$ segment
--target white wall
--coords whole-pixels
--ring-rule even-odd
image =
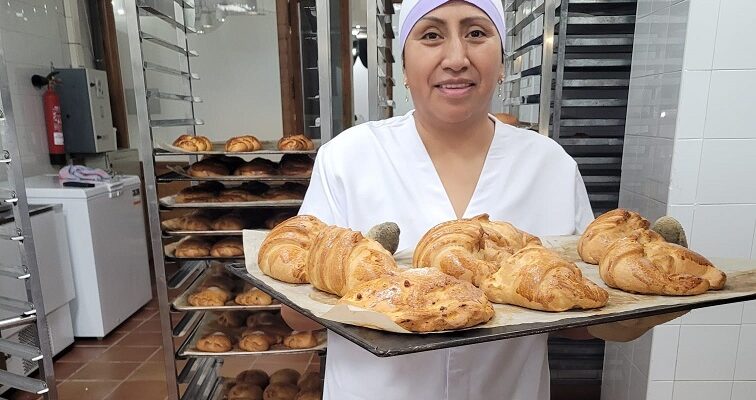
[[[625,145],[620,206],[635,209],[652,218],[665,214],[675,216],[685,227],[691,248],[709,257],[756,258],[756,132],[753,128],[751,114],[756,98],[756,43],[743,36],[744,28],[753,24],[756,2],[749,0],[640,0],[638,9]],[[607,344],[602,399],[659,399],[670,400],[725,399],[738,400],[753,399],[756,392],[756,302],[747,302],[698,310],[660,327],[635,342],[626,344]]]

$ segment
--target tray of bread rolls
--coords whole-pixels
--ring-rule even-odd
[[[320,139],[310,139],[302,135],[293,135],[284,137],[278,140],[259,140],[253,135],[246,135],[236,136],[224,141],[212,141],[204,136],[181,135],[172,142],[160,142],[156,148],[155,155],[187,154],[192,155],[235,155],[288,154],[315,154],[321,143]]]
[[[251,369],[240,372],[235,378],[223,378],[221,399],[231,400],[276,399],[317,400],[322,400],[323,380],[319,372],[307,372],[302,374],[293,369],[284,368],[269,374],[261,369]]]
[[[305,182],[309,180],[315,160],[308,154],[284,154],[278,162],[266,158],[256,157],[248,161],[241,157],[235,156],[206,156],[201,160],[190,165],[171,165],[166,167],[171,171],[158,177],[159,181],[165,182],[182,180],[187,181],[250,181],[277,182],[298,181]]]
[[[203,356],[212,357],[260,355],[287,354],[321,351],[326,348],[326,331],[320,331],[300,332],[294,331],[286,325],[278,312],[264,311],[250,313],[235,311],[229,311],[221,313],[206,312],[185,342],[177,350],[178,357],[196,357]]]
[[[297,207],[301,205],[308,187],[299,183],[287,182],[281,185],[268,185],[260,181],[246,182],[242,185],[232,186],[226,186],[216,181],[207,181],[183,189],[177,194],[160,198],[159,202],[161,206],[168,209],[185,208],[239,208],[262,207],[270,208],[277,207]]]
[[[212,269],[198,277],[184,292],[174,299],[172,305],[175,310],[182,311],[207,311],[211,310],[222,311],[257,311],[276,310],[280,309],[280,303],[269,295],[235,277],[224,274],[215,274]]]
[[[242,236],[242,229],[271,229],[281,222],[296,214],[296,211],[276,211],[267,213],[258,211],[251,213],[240,210],[229,211],[208,209],[198,209],[183,215],[162,221],[161,225],[164,236]]]
[[[241,238],[237,236],[221,237],[213,236],[188,236],[176,242],[165,245],[164,249],[167,260],[175,261],[179,260],[188,261],[236,261],[244,259],[243,247],[243,243]]]
[[[756,260],[709,259],[686,247],[683,229],[672,229],[660,219],[653,226],[639,214],[616,209],[596,219],[582,236],[559,236],[538,238],[503,221],[492,221],[485,215],[442,223],[428,230],[415,248],[392,255],[396,241],[381,234],[380,225],[366,234],[325,224],[311,216],[298,216],[285,221],[269,232],[244,230],[246,265],[229,264],[227,270],[377,356],[391,356],[659,315],[730,303],[756,299]],[[293,232],[302,233],[297,242],[282,240]],[[657,324],[665,321],[661,318],[632,323]],[[289,254],[286,263],[277,253],[283,251]]]

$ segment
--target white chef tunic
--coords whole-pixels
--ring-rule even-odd
[[[426,231],[440,222],[456,219],[455,212],[432,162],[417,132],[413,111],[405,115],[352,127],[321,147],[317,155],[310,185],[299,213],[313,215],[328,223],[365,232],[378,223],[390,221],[397,223],[401,230],[398,254],[409,254]],[[379,358],[336,334],[329,331],[324,400],[358,400],[466,400],[549,400],[549,374],[545,334],[386,358]],[[575,161],[554,141],[537,133],[504,124],[491,116],[495,123],[495,133],[476,188],[464,214],[465,219],[487,212],[493,220],[509,221],[519,228],[536,235],[564,235],[583,231],[593,218],[586,190]]]

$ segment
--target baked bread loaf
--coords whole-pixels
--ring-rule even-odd
[[[266,400],[295,400],[299,390],[295,385],[284,383],[272,383],[264,390],[263,399]]]
[[[280,186],[271,188],[263,194],[263,197],[268,200],[299,200],[303,199],[307,191],[307,187],[296,183],[288,182]]]
[[[176,203],[202,203],[215,201],[214,200],[217,194],[222,188],[222,184],[214,183],[216,184],[210,184],[207,182],[202,184],[185,188],[180,191],[177,194],[175,198]]]
[[[244,202],[261,200],[260,196],[255,195],[242,188],[229,188],[221,191],[214,200],[216,202]]]
[[[586,229],[579,240],[577,249],[580,256],[583,261],[590,264],[599,264],[601,258],[609,245],[616,240],[626,236],[638,229],[648,230],[650,223],[638,213],[624,209],[616,209],[603,214],[594,220]]]
[[[600,276],[608,286],[632,293],[667,295],[694,295],[703,293],[710,289],[721,289],[727,280],[725,274],[713,266],[706,258],[681,246],[665,242],[658,234],[649,230],[639,230],[609,245],[599,265]]]
[[[212,286],[199,290],[194,293],[189,295],[187,301],[193,306],[199,307],[222,306],[230,299],[231,295],[229,291],[219,287]]]
[[[211,177],[228,176],[230,173],[229,169],[222,163],[210,158],[195,163],[190,166],[187,171],[188,174],[193,177]]]
[[[214,244],[209,254],[214,257],[240,257],[244,255],[243,243],[241,237],[228,237]]]
[[[296,215],[296,213],[287,211],[285,212],[281,212],[269,217],[264,220],[264,226],[268,229],[273,229],[281,223],[290,218]]]
[[[426,332],[466,328],[486,322],[494,316],[494,309],[482,291],[468,282],[459,280],[434,268],[413,268],[394,275],[386,276],[360,284],[347,292],[339,302],[352,305],[384,314],[400,326],[412,332]]]
[[[245,182],[237,188],[245,190],[250,193],[256,195],[261,196],[267,192],[270,188],[270,186],[262,182],[256,181],[252,181],[248,182]]]
[[[299,151],[314,150],[314,143],[310,139],[305,136],[301,134],[286,136],[281,138],[278,143],[278,149],[281,151]]]
[[[314,287],[320,290],[342,296],[353,288],[364,282],[370,281],[386,275],[392,275],[398,272],[398,268],[392,255],[377,242],[366,238],[359,232],[335,226],[329,226],[323,228],[315,239],[309,252],[307,262],[307,276]]]
[[[217,321],[218,324],[224,327],[233,328],[237,328],[243,326],[245,323],[245,316],[243,313],[235,311],[225,311],[218,316]]]
[[[235,301],[238,305],[257,306],[261,306],[268,305],[272,304],[272,297],[266,293],[254,287],[249,287],[241,293],[236,296]]]
[[[207,137],[203,136],[194,136],[185,134],[178,137],[173,143],[173,145],[186,151],[194,152],[201,151],[211,151],[213,146],[211,141]]]
[[[320,374],[316,372],[309,372],[302,375],[297,384],[301,392],[308,391],[313,391],[322,390],[323,383]]]
[[[280,174],[288,176],[303,176],[310,175],[313,169],[314,161],[308,154],[284,154],[279,163],[279,170]]]
[[[484,250],[484,260],[491,262],[495,262],[497,266],[507,258],[526,247],[536,245],[542,245],[539,238],[517,228],[513,225],[507,222],[499,221],[491,221],[486,213],[473,218],[481,223],[485,235]]]
[[[312,331],[298,332],[294,331],[288,336],[283,339],[283,344],[287,347],[293,349],[305,349],[314,347],[318,345],[317,339],[315,335]]]
[[[263,389],[259,386],[248,383],[239,383],[237,382],[234,386],[230,388],[226,396],[227,400],[263,400]]]
[[[200,238],[195,238],[189,237],[189,238],[178,243],[174,252],[174,256],[178,258],[185,258],[206,257],[210,255],[211,251],[211,244]]]
[[[258,330],[254,330],[248,329],[242,333],[241,338],[239,342],[239,346],[242,350],[254,352],[267,351],[271,346],[280,342],[280,337],[268,334],[268,333]]]
[[[160,222],[163,228],[164,229],[170,231],[203,231],[210,230],[212,222],[210,218],[200,214],[191,214],[175,218]]]
[[[197,349],[201,351],[217,353],[230,351],[233,346],[231,339],[223,332],[214,332],[199,339],[196,344]]]
[[[296,387],[298,382],[300,378],[300,373],[297,371],[289,368],[285,368],[277,371],[270,375],[270,379],[269,384],[282,383],[292,385]]]
[[[237,214],[231,213],[222,216],[216,219],[212,222],[210,227],[214,230],[221,231],[238,231],[243,230],[246,226],[245,222],[243,218]]]
[[[247,383],[253,385],[258,386],[262,388],[267,386],[269,381],[269,377],[267,373],[259,369],[251,369],[240,372],[236,377],[236,383]]]
[[[432,267],[454,277],[473,284],[479,286],[482,280],[494,273],[498,268],[495,262],[486,261],[485,246],[487,237],[479,219],[462,219],[445,222],[437,225],[430,229],[420,240],[413,254],[412,267]]]
[[[250,135],[243,135],[230,138],[225,145],[225,150],[229,152],[251,152],[260,150],[262,146],[261,142],[254,136]]]
[[[277,175],[278,173],[277,164],[270,160],[258,157],[241,165],[234,171],[234,175],[239,176],[264,176]]]
[[[318,389],[316,390],[300,391],[297,395],[295,399],[296,400],[321,400],[322,398],[322,389]]]
[[[221,155],[212,155],[204,157],[203,160],[211,160],[215,162],[221,163],[226,166],[228,170],[232,172],[236,170],[237,167],[246,162],[243,158],[237,156]]]
[[[316,218],[308,215],[302,215],[293,217],[276,226],[267,236],[261,245],[258,254],[258,264],[261,272],[278,280],[290,283],[309,283],[306,264],[309,252],[316,237],[326,225]]]
[[[535,310],[558,312],[574,309],[592,309],[607,305],[608,295],[606,291],[582,276],[581,270],[573,263],[562,258],[556,253],[538,245],[533,245],[517,252],[501,263],[498,271],[484,280],[480,286],[489,300],[496,303],[511,304]]]

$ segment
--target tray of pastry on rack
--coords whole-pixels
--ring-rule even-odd
[[[160,198],[159,202],[162,207],[170,209],[177,208],[223,208],[280,207],[297,207],[301,205],[308,186],[292,182],[287,182],[282,185],[268,185],[262,182],[246,182],[237,186],[226,186],[219,182],[213,181],[206,181],[194,186],[187,187],[175,195]]]
[[[218,274],[211,269],[208,273],[204,274],[198,278],[180,295],[174,299],[172,305],[175,310],[182,311],[206,311],[210,310],[227,311],[253,311],[276,310],[280,309],[280,303],[269,295],[251,285],[224,273]]]
[[[188,338],[177,351],[177,355],[181,357],[190,357],[207,356],[211,357],[286,354],[320,351],[326,348],[326,334],[325,330],[301,332],[294,331],[286,325],[278,312],[272,311],[262,311],[250,313],[235,311],[227,311],[222,313],[206,312]]]
[[[271,183],[282,182],[305,182],[309,180],[315,160],[309,154],[284,154],[278,162],[266,158],[256,157],[248,161],[238,156],[217,155],[204,157],[203,159],[188,166],[184,165],[172,165],[167,168],[172,171],[157,178],[161,181],[226,181],[230,182],[239,181],[259,181]]]
[[[164,249],[167,259],[174,261],[182,260],[185,261],[197,260],[220,261],[238,261],[244,259],[243,243],[241,238],[237,236],[224,237],[208,236],[195,237],[191,236],[187,236],[179,241],[165,245]]]
[[[208,137],[199,135],[195,136],[185,134],[178,137],[172,142],[157,143],[160,151],[156,151],[155,155],[180,154],[203,155],[249,155],[272,154],[315,154],[320,145],[320,139],[311,139],[301,134],[286,136],[278,140],[259,140],[255,135],[246,135],[236,136],[224,141],[211,141]]]
[[[235,378],[224,378],[223,383],[221,398],[229,400],[280,399],[313,400],[322,400],[323,379],[319,372],[308,372],[301,374],[292,368],[282,368],[270,374],[260,369],[250,369],[239,372]]]
[[[161,226],[165,236],[241,236],[243,229],[271,229],[283,221],[295,215],[296,211],[264,210],[257,210],[252,213],[241,210],[236,210],[229,212],[222,209],[218,210],[212,209],[197,209],[180,216],[162,221]]]

